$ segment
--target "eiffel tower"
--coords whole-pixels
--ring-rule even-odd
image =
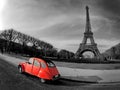
[[[86,29],[85,27],[84,37],[82,42],[79,47],[79,48],[76,53],[75,56],[77,58],[82,57],[82,54],[87,51],[89,51],[93,52],[95,57],[98,58],[100,58],[100,53],[97,47],[97,45],[94,40],[93,36],[93,32],[91,31],[91,27],[89,13],[89,8],[90,7],[86,6]],[[87,41],[89,38],[90,43],[87,43]]]

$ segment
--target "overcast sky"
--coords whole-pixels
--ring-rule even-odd
[[[2,30],[12,28],[16,30],[35,37],[41,40],[47,41],[57,48],[62,49],[66,49],[71,51],[76,52],[78,48],[80,43],[81,43],[83,38],[83,34],[85,30],[86,19],[86,15],[85,6],[88,5],[90,9],[90,18],[95,41],[98,45],[99,50],[102,52],[107,49],[116,44],[119,43],[120,35],[120,0],[0,0],[0,29]]]

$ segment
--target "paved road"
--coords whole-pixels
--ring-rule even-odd
[[[38,81],[40,80],[32,76],[28,75],[24,74],[26,75],[19,74],[16,67],[9,63],[4,60],[4,58],[2,59],[0,59],[0,90],[102,90],[100,89],[105,90],[120,90],[120,86],[119,82],[118,84],[96,84],[83,82],[79,82],[67,80],[60,80],[59,82],[53,83],[43,84]]]
[[[111,83],[116,82],[120,82],[120,69],[114,70],[99,70],[83,69],[75,68],[61,67],[57,67],[62,77],[65,78],[75,80],[81,81],[94,82],[101,82],[99,83],[103,82],[101,83],[106,82],[113,82]],[[27,60],[21,57],[19,59],[17,55],[15,59],[15,57],[11,57],[10,55],[1,55],[0,53],[0,57],[4,59],[6,61],[10,63],[16,67],[18,67],[16,66],[20,63],[19,62],[25,61]]]
[[[16,67],[8,63],[2,59],[0,59],[0,90],[64,90],[68,89],[72,90],[76,90],[76,87],[81,87],[87,85],[85,86],[89,85],[89,83],[77,82],[75,82],[67,80],[60,80],[59,82],[51,83],[44,84],[40,83],[39,79],[29,75],[25,74],[21,75],[23,74],[19,74]]]

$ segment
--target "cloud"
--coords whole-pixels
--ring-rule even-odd
[[[114,0],[99,0],[99,6],[101,6],[101,8],[102,8],[108,12],[115,15],[115,17],[120,14],[120,10],[119,12],[120,6],[120,1],[118,0],[112,1]],[[103,13],[105,13],[104,11]]]
[[[45,37],[41,38],[40,39],[50,43],[56,47],[54,48],[58,48],[58,50],[63,49],[65,49],[71,51],[75,53],[76,51],[79,47],[79,43],[83,42],[82,41],[82,38],[81,38],[78,40],[63,40],[65,39],[61,40],[58,40],[52,39]]]
[[[41,30],[40,34],[45,37],[53,38],[60,39],[60,40],[63,39],[73,39],[81,37],[81,35],[82,35],[85,28],[83,24],[83,19],[79,17],[80,18],[74,18],[66,17],[66,19],[63,19],[63,21],[57,23],[48,28]]]
[[[100,50],[102,52],[107,49],[108,49],[113,46],[117,44],[118,44],[119,40],[113,39],[110,40],[109,38],[109,40],[105,39],[96,39],[96,44],[97,42],[98,47]]]
[[[94,21],[97,23],[93,25],[97,25],[92,28],[97,29],[95,33],[94,31],[94,34],[96,38],[106,39],[110,40],[108,39],[114,39],[112,38],[116,39],[120,39],[120,32],[119,27],[120,29],[120,23],[119,23],[115,20],[113,20],[106,18],[103,17],[101,20],[97,21]]]
[[[120,16],[119,18],[120,14],[120,10],[119,12],[120,6],[120,0],[114,0],[116,1],[110,0],[96,0],[98,1],[96,5],[97,5],[95,9],[96,14],[95,12],[94,14],[98,16],[102,16],[103,20],[102,18],[102,22],[100,22],[100,24],[98,28],[99,29],[98,32],[100,34],[97,34],[98,38],[105,38],[108,39],[113,38],[120,39],[120,29],[119,31],[120,25]],[[101,34],[101,37],[100,36]]]
[[[86,15],[85,6],[88,5],[90,9],[90,16],[92,31],[94,34],[95,41],[98,43],[98,47],[103,50],[104,48],[104,50],[113,45],[119,42],[120,36],[120,29],[119,31],[120,25],[120,11],[119,13],[120,5],[119,7],[120,1],[118,0],[114,0],[116,1],[110,0],[60,0],[7,0],[7,4],[3,12],[3,16],[2,18],[4,23],[5,29],[8,28],[13,28],[21,32],[28,34],[37,38],[42,39],[53,44],[57,48],[64,48],[68,50],[71,50],[75,52],[78,48],[83,38],[85,29],[86,21]]]

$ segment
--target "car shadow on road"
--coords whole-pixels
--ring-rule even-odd
[[[97,84],[97,82],[94,82],[82,81],[73,80],[69,79],[62,78],[59,80],[48,84],[58,85],[67,86],[79,86],[77,85],[81,86],[79,85],[83,86],[84,85]]]
[[[24,76],[29,79],[33,81],[34,83],[38,84],[49,85],[62,86],[72,86],[70,87],[77,86],[83,86],[97,83],[98,82],[94,82],[82,81],[73,80],[62,78],[58,79],[60,80],[54,81],[48,81],[44,84],[40,82],[40,79],[34,76],[24,73]]]

